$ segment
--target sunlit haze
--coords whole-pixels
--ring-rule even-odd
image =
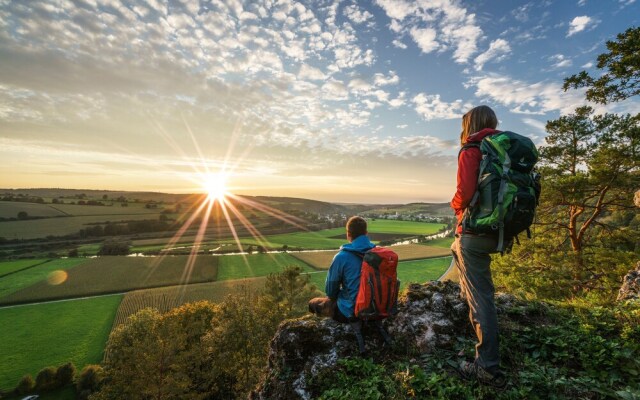
[[[456,160],[461,115],[475,105],[486,104],[497,110],[501,128],[524,133],[542,145],[546,122],[584,103],[582,91],[562,92],[562,79],[583,70],[596,74],[595,59],[622,28],[639,25],[640,3],[633,0],[499,1],[406,1],[402,0],[350,1],[157,1],[62,0],[58,1],[0,1],[0,184],[0,188],[63,188],[202,193],[220,201],[228,192],[238,195],[292,196],[336,202],[387,203],[449,201],[455,188]],[[637,99],[609,108],[619,112],[639,110]]]

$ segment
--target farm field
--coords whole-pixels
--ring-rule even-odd
[[[419,260],[400,262],[398,265],[398,278],[401,282],[401,290],[405,288],[409,283],[416,282],[422,283],[431,280],[437,280],[441,275],[445,273],[451,262],[451,256],[447,257]],[[311,281],[320,291],[324,292],[326,276],[326,272],[314,273],[309,274]]]
[[[197,257],[188,277],[184,274],[188,256],[156,257],[119,257],[115,256],[90,259],[72,259],[59,261],[82,262],[79,266],[69,270],[67,280],[57,285],[52,285],[43,280],[37,283],[32,280],[32,286],[25,287],[7,296],[0,297],[0,304],[12,304],[36,301],[77,297],[110,293],[119,293],[142,288],[177,285],[186,282],[194,283],[216,281],[219,257],[211,256],[201,256]],[[18,277],[24,273],[14,274]],[[4,278],[15,277],[13,275]]]
[[[429,258],[434,257],[447,256],[451,254],[450,249],[437,246],[430,246],[418,244],[409,244],[407,245],[399,245],[390,247],[398,254],[400,261]],[[317,269],[327,270],[329,267],[336,253],[335,249],[328,251],[302,252],[297,252],[289,253],[294,257],[308,264]]]
[[[408,235],[427,235],[434,234],[445,225],[438,223],[431,223],[406,221],[376,219],[374,220],[368,220],[368,230],[372,233],[392,233]]]
[[[102,215],[124,215],[147,214],[159,214],[163,210],[160,208],[146,208],[144,204],[140,203],[129,203],[128,207],[123,207],[118,203],[103,206],[64,204],[51,204],[50,207],[61,211],[66,214],[75,216]]]
[[[422,245],[437,247],[443,247],[449,249],[453,243],[454,239],[453,237],[447,237],[443,238],[438,238],[430,240],[419,244]]]
[[[85,259],[74,258],[76,259],[57,259],[45,262],[32,268],[28,268],[12,274],[0,277],[0,304],[2,304],[7,297],[17,292],[28,291],[31,286],[43,281],[45,286],[51,286],[46,283],[46,278],[56,271],[67,271],[67,272],[85,261]],[[8,263],[10,265],[17,262],[11,261],[0,263],[0,266]]]
[[[23,269],[29,268],[33,266],[50,261],[46,259],[26,259],[24,260],[18,260],[12,261],[0,262],[0,278],[6,275],[14,273]]]
[[[310,272],[315,271],[305,263],[293,257],[287,253],[270,253],[268,254],[252,254],[244,257],[240,255],[224,256],[219,256],[220,260],[217,279],[218,281],[248,278],[253,277],[266,276],[272,273],[277,273],[284,269],[284,267],[291,265],[297,265],[302,267],[303,271]]]
[[[127,293],[124,297],[118,309],[113,326],[115,328],[120,324],[125,322],[127,317],[142,309],[149,307],[155,308],[162,312],[165,312],[186,303],[206,300],[213,302],[217,302],[221,301],[228,295],[241,292],[246,289],[254,293],[261,290],[264,286],[265,281],[265,277],[259,277],[247,279],[223,281],[197,284],[193,284],[186,286],[173,286],[169,287],[138,290]]]
[[[0,218],[17,218],[17,214],[22,211],[27,212],[28,216],[33,217],[52,217],[65,216],[65,213],[46,204],[21,202],[7,201],[0,201]]]
[[[158,219],[160,213],[154,214],[137,214],[115,215],[100,215],[72,216],[56,218],[0,222],[0,236],[9,239],[26,239],[43,238],[51,235],[56,236],[66,235],[76,233],[81,229],[88,227],[88,224],[111,222],[118,222],[132,220]]]
[[[34,378],[39,370],[48,366],[58,366],[72,360],[79,371],[84,365],[100,362],[112,323],[114,317],[122,296],[117,295],[105,297],[5,308],[0,309],[0,324],[3,328],[0,344],[0,353],[2,357],[0,364],[0,388],[7,389],[15,387],[21,377],[26,374],[31,374]]]

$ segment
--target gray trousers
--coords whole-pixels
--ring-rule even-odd
[[[499,361],[499,344],[497,314],[494,299],[495,290],[491,275],[490,264],[491,260],[490,253],[496,253],[497,238],[493,236],[463,234],[457,236],[451,247],[455,264],[458,270],[462,294],[466,297],[470,310],[470,319],[476,334],[478,341],[476,345],[476,363],[483,368],[491,373],[498,369]]]

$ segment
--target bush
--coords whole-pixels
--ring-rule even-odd
[[[39,391],[46,391],[51,390],[58,387],[56,379],[56,369],[52,367],[46,367],[40,371],[37,375],[36,380],[35,389]]]
[[[35,387],[35,381],[31,375],[25,375],[19,382],[15,389],[15,393],[19,394],[17,395],[22,395],[27,394],[33,391]]]
[[[72,383],[76,374],[76,366],[70,362],[63,365],[59,366],[56,372],[56,380],[59,387],[62,387]]]
[[[78,399],[87,399],[89,395],[99,390],[103,380],[104,380],[104,373],[103,368],[99,365],[86,365],[77,377],[76,382],[76,388],[78,395]]]

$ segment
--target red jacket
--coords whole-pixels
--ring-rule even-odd
[[[482,157],[482,155],[478,147],[468,147],[460,152],[458,159],[457,183],[456,192],[450,204],[454,210],[458,221],[458,226],[455,233],[462,233],[461,221],[465,210],[471,201],[476,191],[479,168]],[[494,129],[486,128],[469,136],[464,144],[475,142],[479,143],[484,138],[489,135],[500,132]]]

